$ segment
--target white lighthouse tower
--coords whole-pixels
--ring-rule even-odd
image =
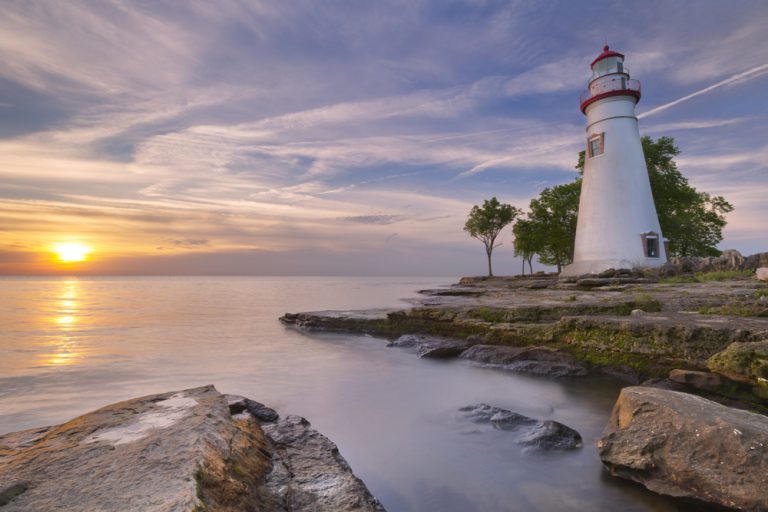
[[[624,65],[624,55],[610,50],[607,45],[591,64],[592,74],[587,90],[581,96],[580,108],[587,118],[587,135],[585,161],[578,216],[573,263],[563,270],[562,275],[569,276],[600,272],[611,268],[658,267],[666,263],[666,253],[652,194],[640,138],[635,106],[641,97],[640,82],[630,78],[629,71]]]

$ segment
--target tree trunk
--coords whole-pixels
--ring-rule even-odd
[[[525,276],[525,258],[523,258],[522,261],[522,276]]]
[[[488,277],[493,277],[492,268],[491,256],[492,254],[492,248],[491,250],[487,250],[488,268]]]
[[[533,274],[532,265],[532,255],[528,260],[529,270],[531,275]]]

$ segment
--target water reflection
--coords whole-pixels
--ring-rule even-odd
[[[41,354],[41,365],[59,367],[72,365],[82,357],[77,329],[81,328],[79,321],[81,317],[80,304],[80,281],[73,280],[62,282],[59,292],[54,300],[56,308],[52,316],[53,323],[58,327],[52,331],[47,346],[47,353]]]

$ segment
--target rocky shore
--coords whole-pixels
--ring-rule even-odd
[[[611,474],[640,483],[655,492],[687,500],[715,509],[768,510],[768,496],[764,490],[768,481],[768,335],[768,284],[747,273],[733,272],[732,267],[766,263],[768,258],[738,258],[726,253],[724,263],[716,259],[678,263],[676,270],[664,269],[654,274],[627,269],[565,280],[548,274],[524,277],[464,278],[452,287],[422,291],[423,297],[408,309],[363,311],[350,315],[338,312],[289,313],[280,318],[285,325],[304,330],[362,333],[389,340],[388,346],[412,351],[420,358],[464,358],[474,364],[553,378],[580,378],[597,372],[610,374],[636,386],[623,389],[599,445],[600,457]],[[536,421],[480,403],[465,409],[498,428],[509,418],[514,429],[536,425]],[[713,271],[713,275],[679,275],[685,265]],[[721,262],[726,275],[717,275]]]
[[[60,510],[105,511],[266,511],[289,512],[346,511],[364,512],[384,510],[360,479],[356,477],[334,443],[311,427],[307,420],[298,416],[280,417],[276,411],[247,398],[220,394],[213,385],[133,399],[111,405],[56,426],[18,432],[0,436],[0,508],[3,512]]]

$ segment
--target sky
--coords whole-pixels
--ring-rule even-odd
[[[638,110],[641,135],[672,136],[680,149],[677,164],[696,189],[725,197],[734,205],[720,248],[736,248],[745,255],[768,250],[768,3],[764,1],[687,1],[302,0],[3,1],[0,19],[0,274],[54,274],[477,275],[485,272],[484,247],[461,230],[471,206],[493,196],[523,209],[545,187],[573,181],[578,151],[584,147],[585,123],[577,101],[590,75],[589,64],[606,43],[626,55],[626,65],[643,86]],[[87,262],[58,264],[50,248],[57,243],[83,243],[93,248]],[[494,254],[495,273],[518,273],[509,229]]]

